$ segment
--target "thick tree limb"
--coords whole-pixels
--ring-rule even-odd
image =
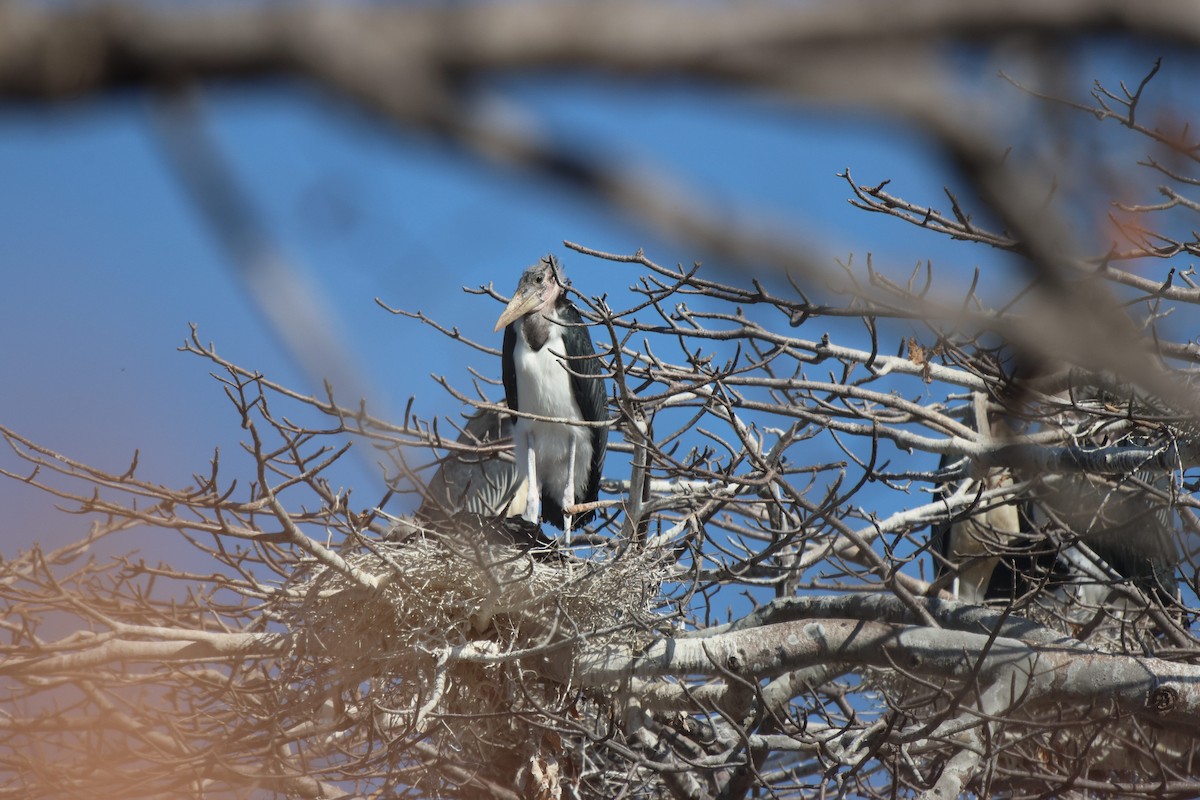
[[[574,662],[575,678],[585,685],[599,686],[634,677],[747,675],[762,678],[826,663],[843,663],[896,669],[928,679],[971,678],[977,670],[975,659],[962,657],[967,652],[982,659],[984,674],[1001,669],[1019,669],[1029,678],[1029,703],[1048,700],[1147,716],[1163,723],[1180,723],[1200,729],[1200,667],[1157,659],[1096,652],[1087,655],[1072,647],[1061,648],[960,631],[937,630],[849,620],[814,620],[776,624],[691,639],[658,639],[638,655],[619,646],[587,650]]]

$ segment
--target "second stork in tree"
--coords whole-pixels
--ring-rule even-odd
[[[571,424],[606,420],[606,390],[602,371],[583,317],[567,297],[561,268],[553,256],[546,257],[523,273],[513,297],[496,323],[495,330],[505,329],[503,345],[503,378],[508,406],[514,410],[555,420],[538,420],[517,416],[514,425],[514,452],[520,479],[527,479],[525,519],[535,523],[544,520],[563,530],[584,524],[594,515],[593,510],[571,515],[566,511],[573,505],[596,501],[607,444],[608,427]]]

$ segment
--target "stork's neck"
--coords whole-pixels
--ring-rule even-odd
[[[546,344],[550,338],[552,327],[557,324],[558,314],[557,303],[544,310],[538,309],[526,315],[521,322],[521,331],[529,348],[535,352],[541,350]]]

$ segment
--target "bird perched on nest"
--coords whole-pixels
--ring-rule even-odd
[[[549,255],[523,272],[514,295],[495,324],[495,332],[504,329],[503,352],[503,378],[508,408],[550,419],[533,419],[517,416],[513,425],[514,453],[520,482],[527,482],[524,519],[535,524],[543,520],[565,531],[584,524],[594,516],[592,509],[570,513],[572,506],[596,501],[607,444],[608,427],[576,425],[572,422],[596,422],[606,420],[606,391],[602,368],[582,316],[566,295],[567,284],[557,259]]]
[[[1073,543],[1081,543],[1122,579],[1168,604],[1175,593],[1174,571],[1179,559],[1174,538],[1174,513],[1170,506],[1135,484],[1161,484],[1164,478],[1147,472],[1124,478],[1105,478],[1078,472],[1044,477],[1035,497],[1009,498],[971,507],[931,529],[932,545],[943,556],[934,563],[937,575],[955,572],[955,596],[969,602],[1012,599],[1042,585],[1059,586],[1071,584],[1086,588],[1088,602],[1102,604],[1108,589],[1094,577],[1103,572],[1098,565],[1087,566],[1090,557]],[[977,480],[969,478],[937,488],[941,497],[961,496],[1013,484],[1013,475],[1008,469],[993,469]],[[1011,438],[1012,432],[1001,422],[988,422],[985,404],[976,399],[976,422],[995,442]],[[950,459],[943,458],[942,469],[948,467]]]

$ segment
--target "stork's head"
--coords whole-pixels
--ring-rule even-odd
[[[522,274],[516,290],[511,300],[497,321],[494,330],[497,332],[514,321],[532,313],[548,313],[562,294],[565,282],[557,260],[552,256],[546,256],[537,264],[529,268]]]

